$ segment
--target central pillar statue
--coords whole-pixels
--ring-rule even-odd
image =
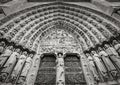
[[[65,77],[64,64],[64,58],[62,53],[58,53],[57,56],[56,64],[57,62],[56,69],[56,73],[57,71],[56,76],[56,85],[65,85]]]

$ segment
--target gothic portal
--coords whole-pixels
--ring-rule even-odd
[[[23,10],[14,13],[0,20],[0,85],[120,85],[120,22],[110,16],[96,10],[86,7],[68,3],[66,2],[55,2],[51,3],[43,4],[27,8]]]

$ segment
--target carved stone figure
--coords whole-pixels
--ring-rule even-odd
[[[21,56],[20,56],[16,65],[11,75],[11,76],[14,80],[19,74],[22,68],[27,57],[27,53],[28,52],[24,51]]]
[[[111,72],[112,76],[115,77],[116,77],[117,71],[117,70],[109,58],[108,54],[100,47],[98,48],[99,50],[99,56],[101,56],[101,60],[102,59],[104,63],[107,68],[108,71]]]
[[[86,52],[86,56],[89,58],[87,58],[89,62],[88,61],[88,66],[90,70],[96,81],[99,81],[99,77],[94,63],[93,59],[88,52],[87,54]]]
[[[120,44],[117,40],[113,40],[113,45],[115,49],[118,53],[120,56]]]
[[[99,69],[100,72],[103,77],[103,78],[107,79],[108,77],[107,71],[101,60],[99,55],[94,51],[92,51],[93,58],[96,64],[98,69]]]
[[[1,42],[0,43],[0,55],[4,52],[5,48],[5,42],[3,41]]]
[[[4,52],[4,53],[0,55],[0,67],[2,67],[6,61],[10,56],[12,54],[13,46],[8,46]]]
[[[40,55],[38,55],[36,54],[33,59],[33,63],[31,68],[26,78],[26,84],[29,85],[34,85],[34,84],[37,74],[39,67],[40,59]]]
[[[22,83],[20,84],[23,85],[24,82],[25,84],[26,77],[32,65],[32,62],[33,54],[30,54],[28,58],[26,60],[25,65],[21,73],[20,77],[18,81],[18,83]]]
[[[21,76],[25,76],[26,77],[29,70],[32,64],[32,59],[34,55],[32,54],[30,54],[28,58],[26,60],[25,65],[22,71]]]
[[[58,56],[57,61],[56,59],[57,64],[57,68],[56,66],[57,71],[57,75],[55,76],[57,76],[56,83],[58,85],[65,85],[65,79],[64,66],[64,61],[63,57],[61,53],[59,53]]]
[[[107,44],[105,44],[106,51],[108,55],[109,55],[111,60],[116,64],[119,69],[120,69],[120,58],[118,54],[115,49]]]
[[[3,70],[1,71],[1,75],[0,76],[3,80],[7,78],[7,77],[11,72],[13,69],[18,57],[19,57],[20,48],[19,50],[19,48],[15,50],[11,55],[5,64]]]

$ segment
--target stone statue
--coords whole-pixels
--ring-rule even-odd
[[[32,59],[34,55],[32,54],[30,54],[28,58],[27,57],[26,62],[21,74],[21,76],[25,76],[25,78],[32,64]]]
[[[64,66],[64,58],[62,54],[63,53],[58,53],[58,56],[56,61],[57,63],[56,71],[57,69],[57,74],[56,77],[57,75],[56,84],[59,85],[65,85],[65,79]]]
[[[1,42],[0,43],[0,55],[4,52],[5,48],[5,42],[3,41]]]
[[[8,46],[4,52],[4,53],[0,55],[0,67],[2,67],[10,56],[12,54],[13,46]]]
[[[23,85],[24,81],[25,83],[26,77],[32,65],[32,59],[34,55],[32,54],[30,54],[28,58],[26,60],[25,65],[21,73],[20,77],[18,81],[18,83],[22,83],[20,84]]]
[[[120,56],[120,44],[117,40],[113,40],[113,43],[112,43],[115,49],[118,53]]]
[[[38,55],[36,54],[33,59],[33,63],[31,68],[26,78],[26,84],[29,85],[34,85],[34,84],[37,74],[39,67],[40,59],[40,55]]]
[[[58,68],[60,66],[64,67],[62,66],[64,66],[63,56],[60,54],[59,53],[57,60],[56,60]]]
[[[24,64],[27,57],[27,53],[28,52],[24,51],[21,56],[20,56],[16,65],[11,75],[12,79],[18,78],[17,77],[19,74]]]
[[[3,70],[1,72],[0,78],[1,76],[3,80],[4,77],[6,79],[9,74],[10,74],[13,69],[17,59],[19,56],[20,49],[18,47],[11,55],[5,64]]]
[[[119,69],[120,69],[120,58],[118,54],[115,49],[107,44],[105,44],[106,51],[108,55],[109,55],[111,60],[116,64]]]
[[[86,53],[86,56],[89,58],[87,58],[89,62],[88,61],[88,66],[92,74],[96,81],[99,81],[99,77],[94,63],[93,59],[89,53]]]
[[[96,64],[98,69],[99,69],[100,72],[103,77],[103,78],[107,79],[108,77],[107,71],[101,60],[99,55],[94,51],[91,52],[93,56],[93,58]]]
[[[115,79],[117,72],[117,70],[109,58],[109,55],[100,47],[98,48],[99,52],[99,56],[101,56],[101,60],[102,59],[104,63],[107,68],[108,72],[110,72]]]

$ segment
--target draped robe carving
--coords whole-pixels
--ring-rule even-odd
[[[57,65],[56,67],[57,73],[56,77],[57,75],[56,84],[59,85],[65,85],[65,79],[64,74],[65,76],[64,69],[64,60],[62,55],[60,54],[59,53],[57,60],[56,59]]]
[[[33,63],[31,68],[26,78],[26,82],[24,82],[28,85],[33,85],[35,81],[37,74],[40,62],[40,55],[36,54],[33,59]]]
[[[7,47],[3,54],[0,55],[0,67],[3,66],[3,65],[8,58],[9,58],[12,53],[12,47],[10,46],[8,47]]]
[[[120,58],[118,54],[114,48],[112,47],[108,47],[106,50],[107,54],[109,55],[111,60],[116,64],[119,69],[120,69]]]
[[[27,56],[24,54],[22,54],[19,58],[17,63],[11,75],[11,76],[13,79],[17,77],[21,70],[25,61]]]
[[[105,65],[107,68],[109,72],[111,72],[113,77],[115,78],[117,73],[117,70],[109,58],[108,54],[104,51],[103,50],[99,52],[99,56],[100,55],[102,59],[105,64]]]
[[[22,76],[26,77],[29,70],[32,64],[32,58],[30,57],[29,56],[26,60],[26,62],[21,74],[21,76]]]
[[[95,64],[92,57],[89,55],[87,59],[88,59],[88,66],[91,72],[95,79],[95,80],[99,81],[99,77],[96,69]]]
[[[19,53],[17,52],[13,52],[5,64],[3,70],[1,72],[1,76],[5,76],[5,80],[7,77],[11,72],[14,67],[15,64],[18,57],[19,57]]]
[[[108,78],[107,71],[101,60],[98,58],[100,57],[96,52],[93,56],[93,58],[97,66],[97,67],[99,70],[101,74],[105,79]]]
[[[16,82],[22,85],[24,84],[29,71],[32,65],[32,58],[30,58],[34,56],[30,56],[26,59],[25,64],[23,68],[18,81]]]

